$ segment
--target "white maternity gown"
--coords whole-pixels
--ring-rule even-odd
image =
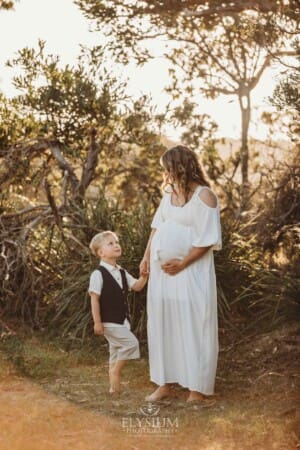
[[[171,204],[171,193],[165,193],[156,212],[151,225],[156,231],[152,240],[150,254],[150,273],[147,296],[147,310],[148,320],[147,325],[151,381],[159,385],[176,382],[192,391],[198,391],[207,395],[213,394],[217,364],[218,349],[217,294],[213,250],[220,250],[222,246],[219,204],[214,208],[210,207],[199,198],[200,190],[209,188],[199,185],[190,199],[182,208]],[[183,258],[194,247],[207,247],[212,246],[201,258],[176,275],[167,275],[161,268],[162,263],[173,258]]]

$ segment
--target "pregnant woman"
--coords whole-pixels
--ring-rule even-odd
[[[150,379],[159,386],[152,394],[146,397],[146,401],[158,401],[170,394],[170,387],[167,383],[177,383],[189,389],[188,401],[203,401],[206,395],[214,394],[215,377],[217,365],[218,348],[217,295],[213,250],[220,250],[222,245],[219,206],[217,197],[211,190],[203,170],[194,152],[183,146],[177,146],[163,153],[161,160],[164,171],[164,195],[152,221],[152,230],[140,268],[143,273],[150,272],[147,298],[149,362],[150,366]]]

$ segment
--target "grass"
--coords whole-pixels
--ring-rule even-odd
[[[11,336],[1,340],[1,363],[0,378],[7,383],[17,377],[18,382],[30,383],[32,389],[40,389],[40,395],[48,396],[48,406],[58,401],[64,404],[58,410],[72,408],[72,415],[77,418],[77,427],[89,430],[89,436],[97,431],[85,422],[87,416],[96,427],[105,419],[107,426],[103,431],[97,448],[126,449],[148,449],[153,448],[189,450],[194,449],[244,449],[293,449],[300,445],[297,423],[299,419],[296,400],[297,386],[299,381],[297,343],[298,338],[296,324],[289,324],[263,334],[252,335],[241,339],[220,330],[220,354],[216,385],[216,403],[210,406],[185,403],[186,390],[173,385],[173,398],[159,403],[159,418],[167,418],[178,425],[175,435],[158,436],[145,434],[132,436],[124,433],[123,424],[134,423],[141,415],[140,408],[145,406],[144,398],[154,387],[149,381],[146,347],[142,346],[142,356],[140,360],[131,362],[125,367],[123,379],[123,392],[119,400],[112,400],[108,394],[107,365],[107,344],[103,338],[94,338],[83,348],[69,348],[67,343],[57,340],[49,342],[45,336],[29,335],[21,337]],[[57,411],[62,425],[73,428],[66,417]],[[101,439],[107,434],[110,440],[107,447],[100,445]],[[87,443],[86,449],[94,448],[95,440]],[[57,440],[57,446],[43,448],[60,448]],[[78,441],[73,448],[80,448]],[[54,422],[53,429],[57,426]]]

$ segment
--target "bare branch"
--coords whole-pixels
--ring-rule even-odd
[[[67,171],[74,191],[78,189],[79,183],[79,181],[75,173],[73,168],[69,163],[64,157],[61,151],[57,142],[54,142],[48,141],[48,145],[55,160],[57,161],[58,165],[63,172]]]
[[[68,177],[68,171],[66,171],[65,170],[64,175],[62,182],[61,199],[61,206],[64,207],[67,205],[67,195]]]
[[[100,150],[100,146],[96,142],[96,130],[92,127],[90,134],[90,145],[88,153],[84,165],[80,182],[78,190],[83,197],[85,191],[93,179],[95,175],[95,170],[97,165],[98,157]]]
[[[296,56],[297,53],[294,51],[280,51],[273,54],[268,54],[265,59],[264,62],[254,77],[249,84],[249,90],[251,90],[255,88],[259,81],[262,75],[265,70],[271,63],[273,59],[278,58],[281,56]]]
[[[233,41],[232,39],[230,30],[229,30],[224,22],[223,17],[222,19],[223,27],[225,31],[229,45],[229,50],[230,56],[236,70],[238,76],[241,77],[239,67],[234,55],[233,46],[232,48]]]
[[[27,225],[23,228],[22,232],[20,235],[21,240],[26,241],[30,232],[43,220],[51,213],[51,208],[46,209],[43,214],[36,217]]]
[[[61,227],[61,218],[58,212],[57,206],[56,205],[55,200],[51,192],[50,187],[50,186],[47,179],[44,179],[44,186],[49,204],[52,210],[54,216],[55,222],[60,229]]]
[[[15,218],[19,216],[24,215],[28,213],[42,209],[48,209],[48,205],[39,205],[37,206],[25,208],[16,212],[12,213],[3,214],[1,215],[1,219],[11,218]]]

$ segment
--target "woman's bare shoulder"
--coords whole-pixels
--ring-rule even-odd
[[[198,195],[201,201],[211,208],[216,208],[217,204],[217,198],[213,191],[208,187],[207,188],[206,186],[201,189],[199,194]]]

